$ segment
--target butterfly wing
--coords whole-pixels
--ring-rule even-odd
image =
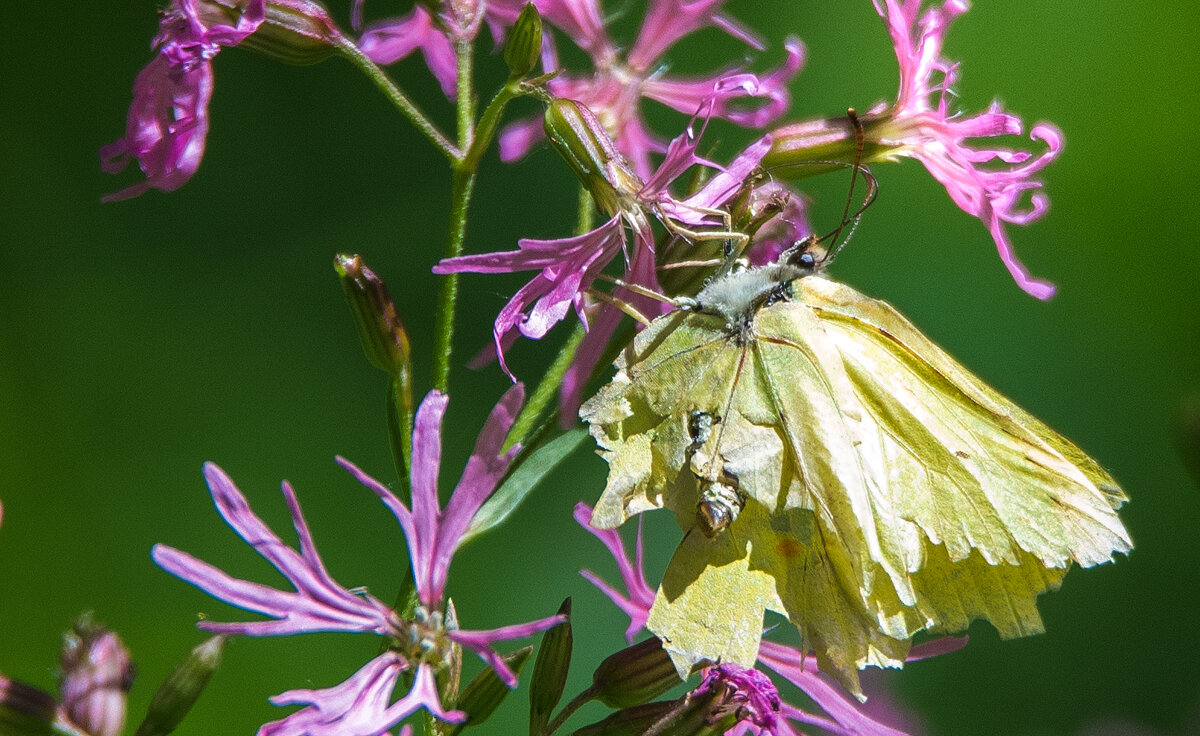
[[[835,345],[853,392],[867,414],[854,426],[863,465],[883,494],[881,512],[912,523],[930,543],[944,546],[951,563],[964,559],[974,550],[989,564],[1016,564],[1026,552],[1049,568],[1065,568],[1073,562],[1085,567],[1112,560],[1114,553],[1130,551],[1132,544],[1115,510],[1127,499],[1110,475],[1071,442],[976,378],[886,303],[865,296],[847,286],[822,278],[807,278],[796,282],[797,300],[818,315],[823,334]]]
[[[1072,562],[1092,566],[1132,547],[1115,511],[1125,498],[1111,477],[1074,445],[974,377],[888,305],[814,275],[793,281],[794,299],[760,308],[749,339],[736,340],[722,318],[678,311],[654,321],[618,362],[619,373],[581,411],[611,466],[608,485],[596,508],[592,523],[609,529],[647,508],[671,508],[685,530],[694,528],[699,485],[690,464],[698,457],[715,459],[748,499],[740,517],[716,540],[686,534],[668,569],[648,622],[683,671],[701,659],[741,661],[756,638],[764,607],[782,612],[798,627],[826,668],[857,693],[857,669],[870,664],[900,666],[914,634],[924,630],[960,631],[975,617],[988,618],[1006,638],[1042,631],[1036,596],[1057,586]],[[688,416],[699,409],[721,420],[700,448],[688,433]],[[737,638],[723,624],[736,620]]]
[[[630,516],[650,509],[668,507],[682,514],[690,502],[690,511],[694,516],[696,496],[674,502],[677,496],[695,493],[679,485],[695,485],[688,473],[680,473],[687,463],[691,441],[686,424],[693,410],[709,411],[722,405],[729,392],[729,382],[740,359],[740,351],[730,344],[718,320],[710,316],[676,311],[655,320],[617,360],[618,375],[582,406],[580,416],[590,424],[590,429],[610,467],[606,488],[594,509],[591,524],[598,528],[616,528]]]
[[[773,414],[791,452],[795,473],[778,484],[789,489],[782,507],[812,509],[842,591],[858,597],[880,633],[905,641],[921,630],[959,631],[975,617],[987,618],[1007,638],[1043,630],[1035,604],[1037,594],[1056,587],[1072,562],[1090,567],[1132,547],[1115,510],[1126,499],[1111,477],[1074,445],[974,377],[888,305],[824,278],[808,277],[794,282],[795,300],[766,307],[755,318],[756,345],[765,379],[758,394],[766,402],[764,420]],[[780,594],[785,607],[801,609],[795,620],[831,668],[852,686],[851,666],[861,666],[876,656],[860,642],[856,649],[821,641],[829,632],[844,630],[851,620],[814,617],[805,600],[826,582],[809,580],[803,570],[794,573]],[[814,373],[824,377],[823,392],[811,378]]]

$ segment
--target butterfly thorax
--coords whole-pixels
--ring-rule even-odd
[[[694,303],[686,306],[691,310],[724,318],[729,335],[740,343],[744,343],[749,336],[754,317],[760,309],[776,302],[792,299],[791,284],[795,279],[812,274],[812,269],[787,263],[776,263],[733,272],[717,277],[704,286],[694,299]]]

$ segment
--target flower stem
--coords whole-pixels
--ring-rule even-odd
[[[457,111],[459,152],[454,158],[449,232],[445,258],[460,256],[464,250],[467,216],[480,156],[466,156],[475,138],[475,100],[473,92],[473,45],[471,39],[460,38],[455,41],[457,64]],[[458,290],[458,274],[448,274],[444,278],[439,296],[435,330],[434,367],[434,387],[444,393],[448,393],[454,325]]]
[[[542,736],[549,736],[559,729],[566,721],[573,714],[581,707],[595,698],[596,688],[592,686],[582,692],[569,702],[548,725],[542,733]]]
[[[458,161],[462,155],[461,150],[445,137],[429,119],[384,71],[351,42],[339,46],[340,50],[347,59],[365,73],[410,122],[440,151],[451,161]]]
[[[439,295],[435,332],[434,365],[434,388],[447,394],[451,361],[454,319],[458,290],[458,274],[451,273],[444,277]],[[475,179],[475,172],[459,170],[457,166],[453,178],[450,229],[445,257],[451,258],[462,254],[465,240],[467,213]]]

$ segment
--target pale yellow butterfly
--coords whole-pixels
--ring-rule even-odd
[[[976,617],[987,618],[1006,639],[1043,631],[1035,600],[1041,592],[1057,588],[1072,562],[1087,568],[1133,546],[1115,510],[1127,499],[1108,473],[1071,443],[967,371],[890,306],[821,275],[822,261],[809,241],[785,253],[775,264],[719,275],[680,308],[653,321],[617,360],[618,374],[580,410],[610,465],[608,484],[593,513],[593,526],[614,529],[632,515],[654,508],[672,509],[686,533],[661,583],[647,626],[661,638],[682,673],[703,661],[754,662],[767,608],[794,622],[822,665],[858,694],[857,669],[868,665],[900,666],[918,632],[961,632]]]

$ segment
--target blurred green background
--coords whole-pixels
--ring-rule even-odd
[[[262,516],[288,537],[278,480],[294,482],[327,563],[337,580],[390,600],[406,561],[401,534],[377,500],[333,465],[337,452],[390,481],[382,376],[365,362],[331,265],[334,252],[358,252],[389,282],[418,354],[418,387],[428,388],[433,265],[441,253],[449,186],[444,164],[364,79],[341,61],[297,69],[236,48],[217,57],[211,136],[199,175],[179,191],[104,206],[97,199],[137,179],[99,174],[95,149],[122,134],[133,78],[148,58],[157,2],[8,3],[0,55],[0,500],[0,672],[50,689],[60,632],[85,608],[121,632],[141,673],[130,700],[135,724],[156,684],[201,635],[192,628],[198,612],[225,620],[239,614],[158,570],[147,555],[154,542],[170,543],[242,576],[279,579],[217,518],[202,481],[199,465],[210,458],[230,472]],[[1007,643],[979,622],[965,651],[916,665],[888,679],[934,734],[1200,734],[1200,492],[1180,461],[1170,428],[1187,395],[1200,391],[1199,211],[1196,193],[1200,27],[1194,2],[978,2],[950,34],[946,55],[963,61],[962,108],[979,111],[997,96],[1029,122],[1053,120],[1066,134],[1067,150],[1046,176],[1054,207],[1042,221],[1011,233],[1031,271],[1059,283],[1059,296],[1042,304],[1013,285],[981,224],[959,211],[917,163],[876,167],[882,192],[833,275],[892,303],[969,367],[1085,448],[1121,481],[1133,499],[1123,514],[1137,546],[1129,560],[1069,575],[1063,589],[1041,601],[1048,634]],[[584,565],[612,577],[614,566],[569,517],[577,500],[594,501],[603,485],[605,464],[585,448],[543,486],[503,532],[476,542],[457,556],[450,589],[466,627],[483,628],[546,615],[573,595],[578,647],[570,692],[585,684],[592,666],[622,643],[623,622],[612,606],[575,573]],[[894,95],[896,72],[889,41],[868,1],[730,0],[729,10],[771,41],[766,62],[777,63],[784,35],[797,33],[809,47],[809,63],[793,83],[793,117],[835,114]],[[179,734],[243,734],[284,713],[265,699],[288,688],[332,686],[375,654],[373,638],[327,635],[230,642],[224,666]],[[518,238],[564,236],[572,228],[573,186],[544,148],[514,167],[486,160],[468,236],[471,252],[511,249]],[[488,408],[508,383],[495,367],[478,372],[454,372],[443,481],[452,484]],[[467,276],[457,346],[460,363],[487,342],[494,314],[524,279]],[[686,42],[670,59],[677,69],[700,70],[742,53],[714,32]],[[450,112],[418,61],[396,67],[403,84],[444,122]],[[564,328],[540,345],[526,341],[511,352],[517,373],[533,379]],[[650,568],[660,573],[677,533],[669,520],[653,519]],[[515,695],[484,733],[522,733],[525,699]],[[830,179],[816,205],[818,227],[827,228],[844,198],[844,181]],[[714,123],[709,134],[729,150],[752,139],[749,132]],[[682,118],[666,113],[653,120],[664,135],[677,131]],[[484,82],[496,82],[500,59],[484,54]],[[369,4],[376,16],[402,12],[400,4]]]

